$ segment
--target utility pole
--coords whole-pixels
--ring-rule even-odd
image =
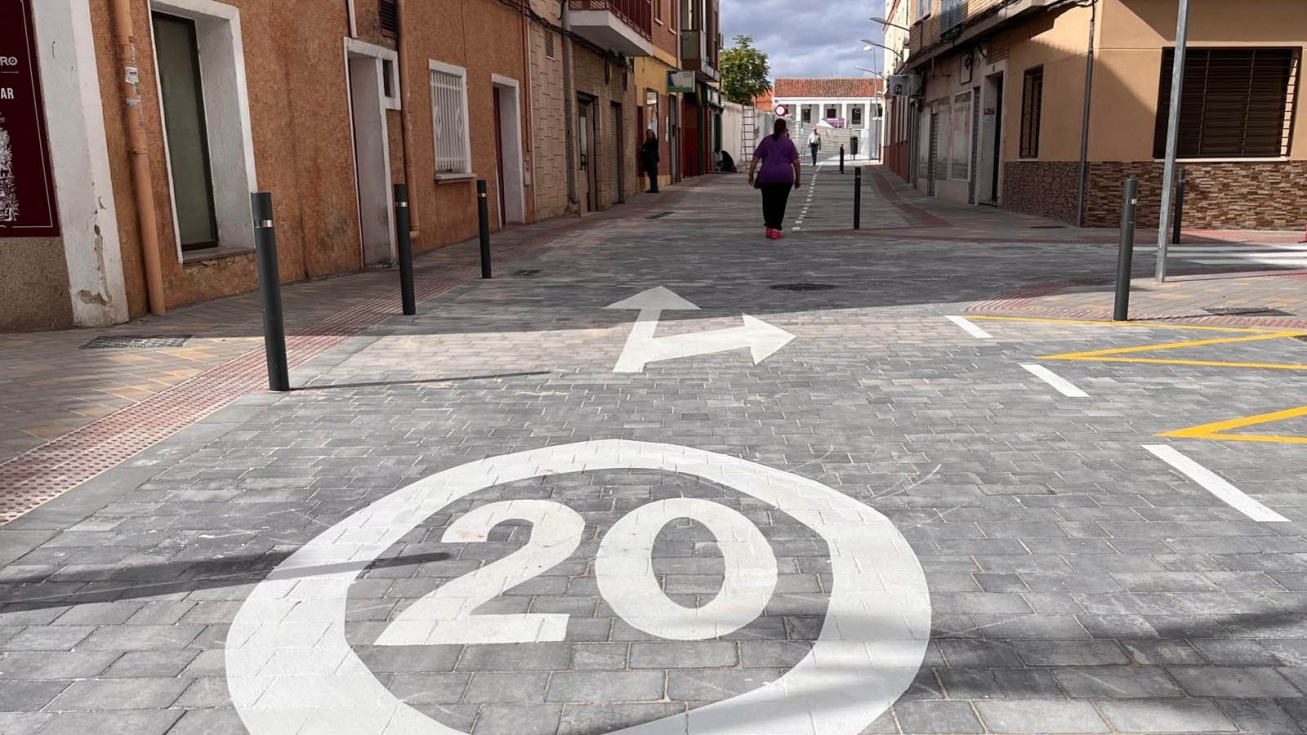
[[[1188,16],[1190,0],[1179,0],[1176,42],[1174,61],[1162,196],[1158,235],[1156,282],[1165,282],[1167,275],[1167,250],[1173,203],[1173,185],[1178,147],[1178,138],[1188,34]]]

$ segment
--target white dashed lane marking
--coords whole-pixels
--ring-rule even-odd
[[[944,317],[952,322],[972,336],[978,339],[993,339],[992,335],[965,318],[960,316],[951,315]]]
[[[1040,365],[1026,364],[1021,367],[1050,385],[1065,396],[1073,398],[1089,398],[1089,395],[1065,379],[1057,375],[1047,368]]]
[[[1222,478],[1172,447],[1164,445],[1149,445],[1144,448],[1211,493],[1255,521],[1271,523],[1290,522],[1287,518],[1268,508]]]

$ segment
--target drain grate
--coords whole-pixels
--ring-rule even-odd
[[[539,275],[542,271],[541,269],[520,269],[512,272],[511,274],[513,277],[528,278]]]
[[[1217,316],[1248,316],[1271,317],[1285,317],[1294,316],[1293,314],[1279,310],[1265,307],[1237,307],[1235,308],[1205,308],[1204,311]]]
[[[823,291],[832,290],[838,288],[836,285],[831,284],[809,283],[793,283],[791,284],[780,284],[771,286],[771,290],[778,290],[798,292],[819,291]]]
[[[670,216],[674,212],[666,211],[646,216],[646,219],[650,220],[654,220],[664,218]]]
[[[153,349],[179,347],[184,345],[191,339],[193,334],[163,336],[151,335],[111,335],[99,336],[82,346],[81,349]]]

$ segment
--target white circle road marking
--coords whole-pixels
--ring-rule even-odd
[[[228,683],[234,706],[253,735],[461,735],[399,700],[372,673],[347,642],[345,618],[348,591],[359,573],[424,520],[459,499],[486,488],[545,475],[619,469],[641,469],[693,475],[760,499],[808,526],[825,540],[830,550],[832,585],[824,627],[808,655],[778,680],[737,697],[622,730],[610,735],[855,735],[879,717],[910,685],[924,659],[930,633],[931,607],[924,572],[906,540],[884,515],[820,483],[738,458],[679,446],[619,440],[602,440],[550,447],[472,462],[422,479],[356,512],[308,542],[257,585],[238,612],[227,636],[226,663]]]

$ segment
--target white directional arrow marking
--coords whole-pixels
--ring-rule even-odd
[[[756,365],[778,351],[795,338],[793,334],[746,314],[742,317],[744,324],[740,327],[659,338],[655,335],[661,312],[665,310],[699,310],[697,306],[664,287],[657,287],[606,307],[610,309],[639,309],[639,314],[614,371],[618,373],[641,373],[647,363],[748,348]]]

